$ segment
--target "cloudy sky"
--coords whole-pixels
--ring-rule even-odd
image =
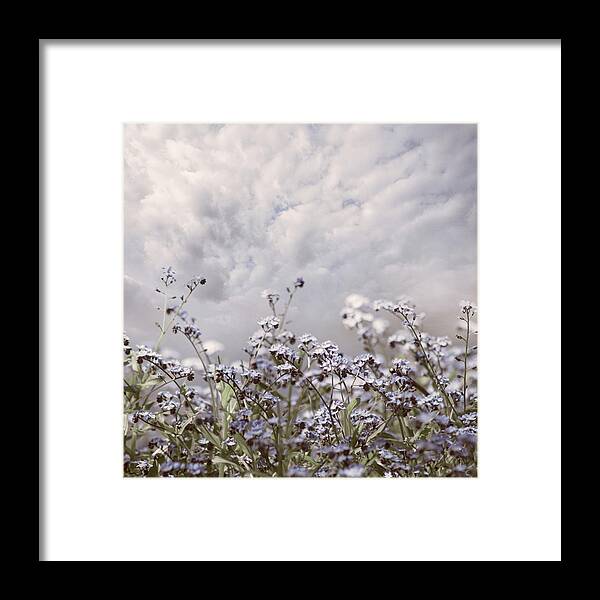
[[[300,275],[307,281],[290,314],[294,331],[337,341],[345,351],[354,352],[353,335],[343,329],[339,315],[345,297],[354,292],[375,299],[409,295],[427,315],[424,326],[431,334],[453,334],[456,323],[456,307],[462,299],[476,299],[476,165],[477,131],[474,125],[126,125],[125,129],[125,328],[134,343],[151,343],[156,339],[159,297],[155,292],[162,266],[171,265],[178,273],[178,285],[195,275],[205,276],[209,282],[195,292],[190,308],[206,338],[225,344],[224,359],[238,359],[246,339],[257,329],[256,321],[269,313],[261,294],[265,288],[282,289]],[[165,344],[183,357],[189,353],[178,337]]]

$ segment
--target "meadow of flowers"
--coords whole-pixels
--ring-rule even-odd
[[[423,331],[423,316],[408,299],[373,301],[356,294],[349,295],[341,312],[342,323],[357,334],[365,351],[356,356],[345,356],[334,342],[289,330],[288,311],[296,295],[300,295],[306,283],[300,277],[281,294],[267,289],[263,294],[269,313],[257,322],[258,329],[248,340],[245,359],[226,365],[207,351],[197,321],[185,309],[188,299],[209,282],[198,276],[186,283],[183,293],[177,290],[176,272],[170,267],[163,269],[160,287],[155,290],[163,299],[162,323],[158,323],[157,340],[153,347],[135,344],[124,335],[124,475],[130,477],[472,477],[477,475],[476,306],[465,300],[458,309],[456,339],[431,336]],[[168,335],[184,336],[197,360],[198,370],[161,355],[161,346]]]

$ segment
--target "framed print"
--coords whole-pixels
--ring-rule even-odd
[[[40,39],[40,561],[561,561],[561,40],[76,40]],[[161,551],[160,535],[168,537],[167,551]]]

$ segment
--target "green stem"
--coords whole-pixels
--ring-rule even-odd
[[[468,309],[466,319],[467,326],[465,343],[464,362],[463,388],[463,394],[464,412],[468,411],[467,410],[467,373],[468,369],[467,365],[468,357],[468,349],[470,333],[470,312]]]

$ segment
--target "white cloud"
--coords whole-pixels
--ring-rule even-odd
[[[297,308],[290,313],[296,333],[311,332],[319,337],[339,340],[342,346],[353,352],[352,337],[342,326],[338,315],[346,296],[353,292],[373,298],[410,295],[427,314],[426,328],[435,333],[452,333],[458,301],[476,294],[476,127],[472,125],[347,126],[291,125],[127,125],[125,135],[126,301],[125,326],[134,341],[152,342],[156,336],[158,294],[153,295],[162,265],[173,265],[182,283],[196,273],[206,276],[209,283],[198,290],[190,308],[206,336],[224,342],[227,358],[238,358],[246,339],[256,328],[256,320],[268,313],[266,303],[260,296],[264,288],[282,289],[301,274],[307,284],[297,295]]]

